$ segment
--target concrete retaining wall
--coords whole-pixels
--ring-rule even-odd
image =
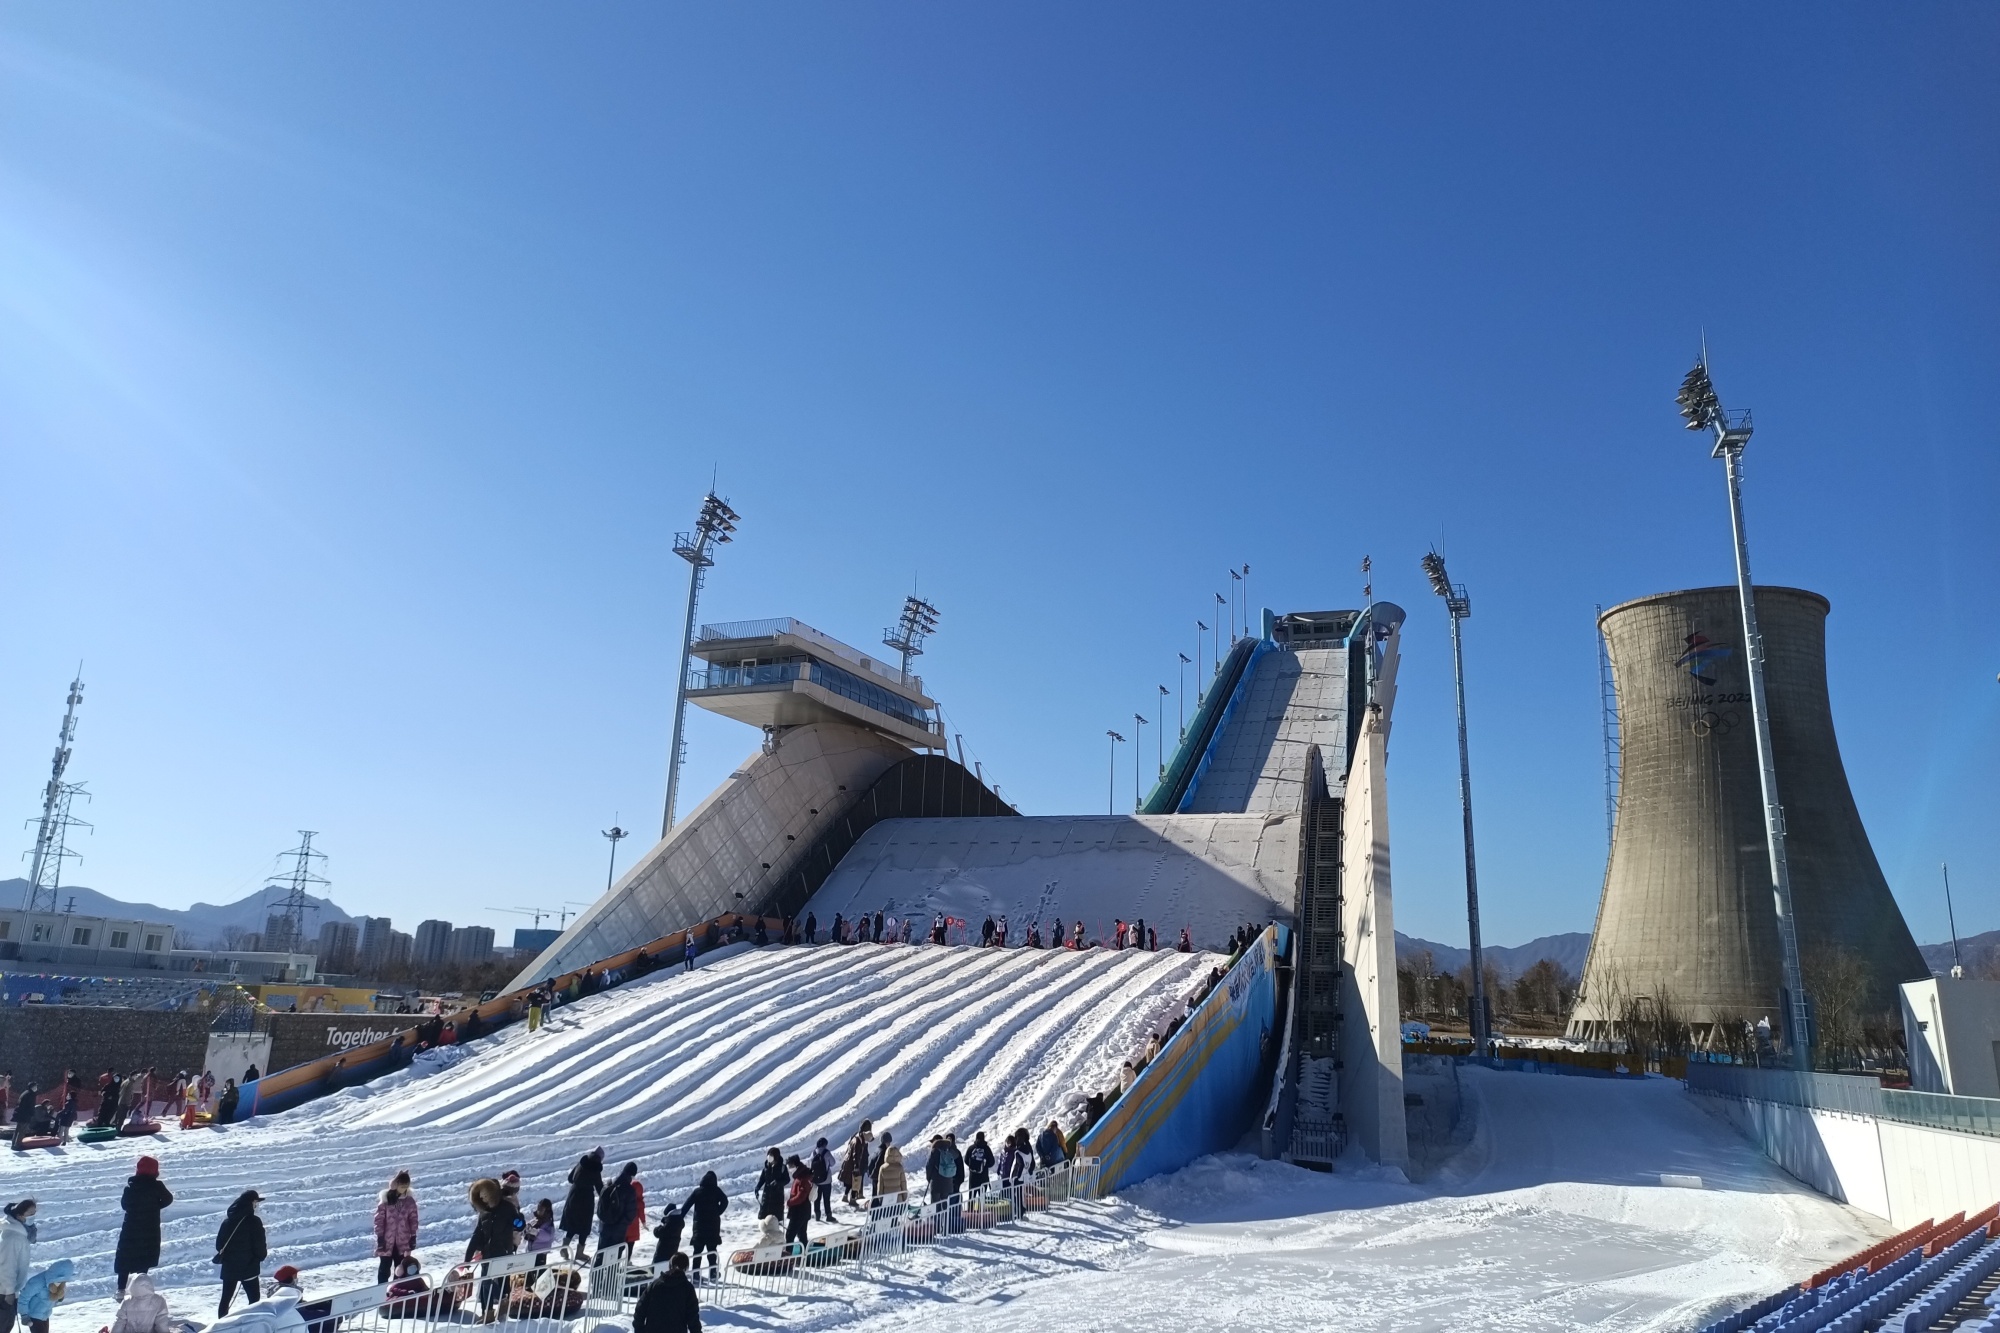
[[[1698,1094],[1701,1103],[1728,1119],[1787,1172],[1823,1193],[1904,1227],[1961,1211],[1974,1212],[2000,1199],[2000,1139],[1820,1109],[1741,1098]]]
[[[94,1090],[96,1077],[108,1067],[121,1073],[150,1067],[171,1073],[183,1069],[198,1071],[205,1056],[210,1017],[204,1014],[107,1008],[30,1005],[0,1009],[0,1070],[11,1071],[17,1093],[31,1083],[46,1090],[68,1069],[73,1067]]]

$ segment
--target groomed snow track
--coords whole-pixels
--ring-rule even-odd
[[[865,1117],[911,1148],[905,1166],[920,1186],[925,1145],[934,1132],[999,1134],[1044,1123],[1090,1090],[1115,1085],[1117,1068],[1219,960],[1205,954],[859,945],[722,949],[691,974],[669,969],[557,1010],[539,1033],[518,1025],[467,1046],[426,1053],[405,1071],[243,1124],[0,1158],[1,1194],[33,1194],[40,1202],[39,1261],[61,1255],[79,1262],[74,1300],[107,1296],[120,1188],[139,1152],[155,1154],[177,1202],[165,1214],[163,1262],[154,1274],[180,1310],[196,1312],[214,1299],[213,1241],[224,1207],[245,1187],[264,1192],[272,1261],[298,1264],[319,1291],[372,1281],[371,1215],[376,1193],[399,1166],[413,1171],[423,1213],[419,1255],[430,1269],[461,1257],[471,1222],[464,1195],[470,1180],[511,1168],[522,1172],[524,1200],[563,1199],[565,1171],[584,1150],[603,1144],[609,1166],[637,1161],[652,1215],[662,1199],[683,1197],[712,1168],[735,1202],[725,1221],[725,1245],[755,1232],[748,1192],[766,1146],[804,1153],[819,1136],[839,1146]]]

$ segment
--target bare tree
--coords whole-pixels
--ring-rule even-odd
[[[1814,1007],[1821,1062],[1836,1067],[1859,1058],[1865,1043],[1865,1029],[1875,1017],[1868,1009],[1869,976],[1865,965],[1855,954],[1836,945],[1818,945],[1807,950],[1802,962],[1803,980]]]

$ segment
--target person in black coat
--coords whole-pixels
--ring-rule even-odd
[[[161,1212],[173,1202],[173,1196],[159,1179],[159,1163],[152,1156],[142,1156],[137,1163],[137,1169],[124,1188],[121,1203],[124,1215],[115,1251],[114,1268],[121,1298],[130,1276],[148,1272],[159,1263],[161,1244]]]
[[[653,1262],[655,1268],[680,1254],[681,1240],[685,1224],[685,1217],[678,1206],[670,1202],[665,1205],[661,1222],[652,1230],[657,1242]]]
[[[697,1296],[689,1277],[687,1256],[675,1252],[668,1270],[657,1277],[645,1288],[635,1306],[633,1316],[634,1333],[700,1333],[702,1327]]]
[[[690,1220],[690,1252],[697,1262],[704,1251],[708,1253],[711,1279],[717,1275],[719,1267],[717,1252],[719,1247],[721,1218],[728,1206],[728,1198],[717,1182],[716,1173],[710,1171],[705,1173],[700,1184],[683,1205],[682,1211]]]
[[[597,1253],[600,1258],[609,1251],[625,1244],[626,1233],[638,1214],[637,1197],[631,1185],[637,1174],[636,1163],[628,1162],[622,1166],[616,1179],[605,1187],[599,1198],[597,1214],[599,1231]]]
[[[570,1188],[561,1213],[559,1226],[563,1236],[562,1248],[568,1252],[574,1242],[575,1254],[580,1258],[587,1246],[603,1185],[603,1148],[597,1148],[584,1155],[568,1174]]]
[[[966,1183],[969,1189],[976,1190],[988,1184],[996,1158],[982,1131],[975,1134],[974,1143],[963,1153],[967,1176]]]
[[[784,1199],[789,1176],[780,1148],[773,1147],[768,1150],[755,1185],[755,1192],[759,1201],[758,1219],[784,1216]]]
[[[519,1212],[509,1204],[503,1185],[497,1179],[483,1178],[474,1182],[469,1191],[469,1201],[478,1218],[464,1254],[466,1263],[503,1258],[514,1253],[517,1242],[516,1224],[519,1219]],[[490,1320],[497,1316],[507,1284],[507,1278],[489,1276],[480,1281],[476,1295],[482,1314]]]
[[[266,1232],[257,1208],[263,1197],[254,1189],[239,1195],[229,1208],[217,1236],[215,1261],[220,1265],[222,1286],[218,1317],[227,1314],[234,1292],[239,1286],[252,1303],[261,1297],[259,1278],[262,1263],[267,1256]]]

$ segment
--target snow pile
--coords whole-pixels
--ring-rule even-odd
[[[422,1212],[419,1255],[429,1270],[462,1258],[472,1221],[465,1195],[470,1181],[511,1168],[523,1173],[523,1200],[563,1199],[565,1173],[581,1153],[603,1144],[609,1166],[637,1161],[652,1217],[664,1198],[682,1199],[711,1167],[735,1201],[725,1220],[725,1246],[756,1231],[748,1192],[766,1146],[804,1153],[821,1135],[840,1146],[866,1117],[913,1148],[905,1163],[917,1181],[932,1132],[986,1130],[994,1142],[1017,1127],[1039,1125],[1087,1090],[1114,1085],[1119,1064],[1180,1006],[1212,955],[869,946],[721,950],[690,975],[674,968],[558,1010],[537,1034],[518,1026],[372,1083],[247,1124],[0,1157],[0,1194],[39,1199],[37,1267],[62,1256],[76,1260],[81,1275],[58,1321],[79,1327],[107,1324],[120,1189],[140,1152],[156,1155],[176,1203],[164,1213],[163,1262],[153,1275],[177,1314],[206,1315],[219,1289],[210,1258],[224,1208],[245,1187],[264,1193],[271,1261],[298,1265],[316,1293],[373,1282],[371,1218],[376,1194],[399,1167],[412,1171]]]

